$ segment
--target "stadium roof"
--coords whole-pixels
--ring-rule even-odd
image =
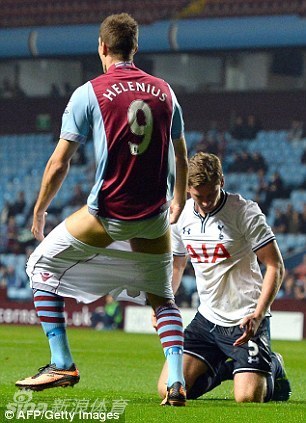
[[[220,18],[180,20],[174,21],[162,21],[147,25],[140,25],[139,44],[139,51],[143,53],[150,53],[178,51],[186,52],[195,51],[208,51],[250,49],[259,49],[283,47],[297,47],[306,46],[306,31],[305,18],[293,15],[284,16]],[[72,25],[68,26],[44,27],[32,27],[0,30],[0,58],[15,58],[59,56],[71,56],[96,54],[97,46],[94,41],[98,36],[99,25]]]

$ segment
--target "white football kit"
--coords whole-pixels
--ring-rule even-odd
[[[219,207],[204,217],[195,210],[193,199],[189,199],[177,223],[172,226],[172,242],[173,254],[178,256],[189,254],[195,272],[197,287],[200,299],[199,312],[207,319],[217,325],[229,327],[238,325],[242,318],[255,310],[261,291],[263,279],[255,251],[259,249],[275,239],[274,235],[257,203],[243,198],[239,195],[228,193],[222,190],[222,201]]]

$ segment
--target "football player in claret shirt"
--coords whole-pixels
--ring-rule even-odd
[[[189,160],[188,190],[190,197],[177,223],[172,226],[172,239],[174,259],[173,284],[174,293],[178,289],[186,263],[187,257],[190,257],[195,273],[200,303],[197,314],[185,331],[184,358],[184,374],[186,382],[187,398],[195,399],[212,389],[226,379],[234,379],[234,393],[236,402],[262,402],[272,400],[284,401],[289,399],[291,388],[284,369],[281,354],[271,352],[269,327],[270,307],[281,285],[284,272],[283,261],[273,233],[257,203],[245,199],[238,194],[227,193],[224,189],[224,178],[220,160],[216,155],[199,152]],[[165,395],[167,376],[167,362],[160,377],[158,387],[161,397]],[[258,261],[266,267],[263,276]]]
[[[123,13],[107,17],[101,24],[98,41],[98,50],[104,74],[84,84],[73,93],[63,115],[60,140],[46,166],[37,201],[34,208],[32,232],[41,243],[30,257],[27,270],[34,293],[34,303],[44,331],[48,338],[51,351],[51,361],[35,375],[17,382],[18,387],[36,390],[74,384],[79,381],[79,373],[73,361],[66,335],[64,312],[64,297],[68,296],[84,302],[90,302],[110,292],[115,296],[125,289],[134,296],[140,291],[144,291],[157,316],[158,333],[170,368],[165,403],[176,406],[185,405],[186,398],[182,368],[183,334],[181,314],[175,303],[172,288],[172,258],[170,236],[170,223],[176,222],[185,204],[187,183],[187,159],[182,112],[175,95],[168,83],[163,80],[145,73],[134,65],[133,57],[138,47],[138,25],[130,15]],[[85,143],[91,133],[95,147],[96,170],[95,181],[88,197],[87,204],[55,228],[45,239],[43,234],[47,209],[67,175],[71,158],[79,146]],[[132,251],[117,251],[112,248],[113,241],[119,242],[129,240]]]

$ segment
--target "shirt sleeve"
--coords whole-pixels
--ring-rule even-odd
[[[251,243],[252,249],[254,252],[256,251],[275,239],[275,236],[271,228],[267,223],[266,218],[257,203],[247,200],[241,224],[244,226],[244,234],[247,240]]]
[[[171,136],[173,140],[178,139],[183,135],[184,131],[184,122],[182,110],[180,105],[179,104],[175,94],[171,87],[169,86],[172,97],[173,105],[173,115],[171,131]]]
[[[90,107],[90,103],[89,99],[90,93],[90,86],[88,82],[75,90],[70,99],[63,114],[61,131],[60,138],[70,141],[78,142],[84,144],[90,131],[91,126],[89,109]]]
[[[173,255],[180,256],[184,256],[188,255],[188,253],[185,247],[179,232],[178,224],[175,224],[171,225],[171,233],[172,247]]]

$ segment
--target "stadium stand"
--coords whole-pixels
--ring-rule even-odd
[[[211,0],[203,1],[202,7],[195,10],[194,17],[200,17],[205,18],[210,17],[214,18],[219,17],[255,16],[260,16],[292,14],[305,15],[306,2],[303,0],[298,1],[288,0],[217,0],[219,1]]]
[[[264,158],[268,168],[265,175],[267,182],[278,169],[282,175],[284,186],[281,198],[273,198],[268,211],[268,221],[273,227],[276,209],[285,212],[290,203],[298,213],[302,213],[306,200],[306,190],[304,185],[306,178],[306,165],[301,163],[301,158],[305,141],[301,141],[300,146],[292,145],[286,138],[287,131],[260,131],[256,139],[247,142],[228,139],[227,148],[223,158],[225,170],[229,168],[238,152],[260,153]],[[45,164],[54,147],[52,134],[25,134],[0,136],[0,157],[3,164],[2,169],[0,189],[0,210],[4,209],[6,202],[12,204],[20,191],[24,190],[27,207],[26,214],[36,197]],[[74,187],[79,184],[84,191],[88,192],[92,176],[90,165],[93,154],[93,147],[90,142],[86,147],[85,153],[89,164],[77,166],[73,165],[60,193],[55,199],[52,205],[53,212],[58,219],[65,217],[72,210],[69,201]],[[242,173],[238,166],[236,170],[226,172],[226,188],[232,192],[239,192],[247,198],[256,199],[256,195],[259,189],[260,178],[258,173],[248,170]],[[291,234],[291,236],[284,235],[280,239],[280,244],[283,254],[306,245],[306,234],[298,235]],[[199,131],[191,131],[187,133],[188,154],[193,154],[197,149],[197,144],[203,139],[203,134]],[[17,225],[22,226],[27,225],[26,219],[21,216],[17,216]],[[284,193],[288,193],[287,197],[283,198]]]
[[[1,4],[0,27],[7,27],[43,26],[48,25],[63,25],[100,23],[103,18],[112,13],[119,13],[123,11],[132,14],[139,23],[144,24],[148,24],[158,20],[170,19],[175,17],[191,1],[181,0],[130,0],[120,1],[107,0],[103,1],[97,0],[80,0],[68,1],[54,0],[51,2],[48,0],[35,1],[31,0],[22,1],[18,0],[3,0]]]
[[[65,25],[98,23],[106,16],[111,13],[117,13],[123,10],[131,14],[142,24],[148,24],[160,20],[179,18],[206,18],[248,16],[288,15],[292,14],[304,16],[306,9],[306,0],[300,0],[192,0],[123,0],[116,1],[110,0],[79,0],[67,1],[55,0],[51,2],[47,0],[36,1],[30,0],[3,0],[1,4],[0,27],[24,27],[28,26]]]
[[[24,270],[27,257],[32,250],[35,244],[30,232],[33,202],[36,197],[45,163],[54,147],[53,134],[26,134],[0,136],[0,158],[2,165],[0,182],[0,239],[0,285],[6,284],[9,298],[20,299],[30,297]],[[298,212],[300,229],[295,233],[290,233],[290,224],[287,228],[285,233],[279,233],[275,230],[279,246],[285,259],[301,254],[305,250],[306,242],[306,217],[305,213],[306,205],[306,165],[301,165],[302,146],[306,144],[306,140],[302,140],[302,144],[297,148],[287,141],[285,131],[261,131],[255,140],[246,142],[228,139],[228,147],[224,153],[223,160],[225,170],[233,161],[233,157],[243,149],[254,153],[262,152],[268,165],[265,177],[267,181],[276,168],[280,170],[288,194],[286,198],[274,198],[270,205],[267,215],[269,224],[273,227],[277,210],[285,215],[289,207]],[[61,220],[78,207],[70,205],[71,194],[76,185],[81,186],[84,191],[88,193],[94,170],[91,166],[93,154],[93,146],[90,142],[85,149],[88,164],[82,165],[72,165],[70,172],[59,194],[53,202],[48,215],[47,233]],[[238,192],[247,198],[258,200],[257,196],[260,180],[260,174],[252,172],[241,172],[238,167],[236,172],[226,172],[226,190],[233,192]],[[26,205],[24,213],[15,215],[9,219],[5,212],[7,204],[13,204],[22,189],[25,194]],[[187,132],[187,142],[191,155],[197,148],[197,143],[203,139],[203,134],[198,131]],[[294,270],[294,266],[286,264],[289,270]],[[10,230],[10,224],[14,225],[15,231]],[[269,149],[265,148],[267,143],[271,143]],[[191,305],[192,299],[192,293],[189,297]]]

